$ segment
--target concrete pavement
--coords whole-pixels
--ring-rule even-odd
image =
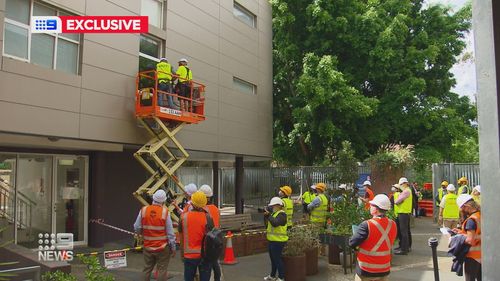
[[[436,237],[440,239],[438,250],[438,258],[441,280],[452,281],[464,280],[464,277],[459,277],[454,273],[450,272],[452,258],[446,255],[447,247],[447,238],[441,236],[436,225],[432,223],[432,218],[420,218],[415,220],[415,226],[412,230],[413,240],[412,252],[407,256],[394,256],[392,272],[390,276],[390,280],[404,281],[430,281],[434,280],[432,263],[431,250],[427,243],[429,237]],[[252,256],[238,258],[239,263],[232,266],[222,266],[225,281],[259,281],[269,273],[270,267],[269,257],[266,253]],[[327,257],[320,257],[319,264],[319,274],[307,277],[307,281],[323,281],[336,280],[340,281],[354,280],[354,274],[344,274],[341,266],[328,264]],[[129,252],[127,256],[128,267],[109,271],[115,276],[117,281],[141,280],[140,273],[142,269],[143,262],[141,253]],[[172,281],[183,281],[183,274],[182,276],[183,266],[180,259],[177,255],[170,263],[169,268]],[[80,280],[84,280],[84,266],[75,261],[72,265],[73,274]],[[107,245],[107,249],[120,248],[124,245]]]

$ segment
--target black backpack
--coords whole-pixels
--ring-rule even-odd
[[[207,211],[206,216],[207,221],[205,234],[203,238],[202,244],[201,255],[203,260],[207,262],[214,262],[218,260],[222,256],[224,239],[223,238],[223,234],[221,230],[217,228],[215,228],[213,220]]]

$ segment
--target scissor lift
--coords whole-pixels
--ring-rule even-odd
[[[151,139],[136,152],[134,156],[150,174],[149,178],[132,194],[144,205],[149,205],[143,195],[151,196],[160,188],[165,186],[168,196],[174,201],[169,207],[174,222],[179,220],[173,211],[183,200],[184,186],[174,172],[186,161],[189,155],[176,138],[176,134],[187,124],[195,124],[205,120],[204,111],[204,96],[205,86],[194,81],[190,82],[190,97],[183,97],[171,92],[159,91],[158,86],[158,79],[156,70],[138,72],[136,80],[136,93],[135,110],[138,121],[150,135]],[[183,111],[165,106],[160,106],[157,99],[161,95],[169,96],[176,100],[182,100],[190,102],[187,111]],[[173,188],[167,186],[170,178],[178,188],[180,192],[176,192]]]

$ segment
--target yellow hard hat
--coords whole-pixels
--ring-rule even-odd
[[[326,184],[324,183],[318,183],[314,186],[316,186],[316,189],[321,191],[324,192],[326,188]]]
[[[468,181],[468,179],[464,176],[462,177],[459,179],[458,178],[458,183],[467,183]]]
[[[280,186],[280,191],[282,191],[286,196],[290,196],[292,193],[292,188],[289,186],[282,186],[281,188]]]
[[[200,208],[204,208],[207,204],[207,198],[205,194],[201,191],[196,191],[198,192],[193,193],[191,197],[191,201],[194,206]]]
[[[446,180],[442,182],[441,185],[442,186],[449,186],[447,185],[449,184]]]

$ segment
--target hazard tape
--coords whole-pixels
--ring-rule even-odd
[[[98,252],[80,253],[75,255],[76,257],[89,256],[93,256],[97,255],[104,254],[104,252],[109,252],[126,251],[137,250],[141,250],[144,248],[141,246],[137,246],[139,247],[132,247],[120,249],[115,250],[111,250]]]
[[[133,232],[127,230],[114,226],[104,223],[104,219],[91,219],[90,218],[89,223],[93,223],[101,225],[118,231],[131,235],[136,236],[137,234]]]

